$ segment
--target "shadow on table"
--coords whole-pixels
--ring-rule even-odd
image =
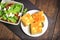
[[[59,11],[60,9],[60,0],[57,0],[57,5]]]

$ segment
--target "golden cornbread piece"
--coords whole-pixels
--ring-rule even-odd
[[[37,34],[42,32],[42,23],[40,22],[34,22],[36,23],[32,23],[30,27],[30,30],[31,34]]]
[[[35,22],[40,21],[40,22],[44,22],[45,18],[43,14],[44,14],[43,11],[38,11],[40,12],[37,12],[33,14],[32,15],[33,18]]]
[[[31,15],[30,14],[26,14],[22,16],[21,19],[22,23],[26,26],[27,26],[33,22],[34,22],[34,21]]]

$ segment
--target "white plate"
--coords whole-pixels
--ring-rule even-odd
[[[29,36],[33,37],[37,37],[43,35],[46,31],[48,27],[48,20],[45,14],[44,15],[45,19],[44,26],[42,29],[42,32],[38,34],[32,35],[31,33],[30,35],[29,26],[25,27],[24,26],[22,22],[21,23],[21,27],[24,33],[28,35]],[[40,11],[38,10],[31,10],[26,13],[28,13],[32,15],[34,13]]]

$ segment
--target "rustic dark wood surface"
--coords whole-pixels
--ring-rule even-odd
[[[45,34],[42,35],[41,37],[38,38],[38,40],[60,40],[60,3],[59,3],[59,0],[30,0],[38,8],[42,10],[45,12],[49,20],[48,21],[49,21],[49,25],[47,31],[45,32]],[[17,35],[14,34],[12,31],[8,29],[4,24],[0,23],[0,40],[21,40],[21,38],[18,37]],[[24,40],[27,40],[27,39],[29,40],[28,38],[24,38]],[[31,39],[30,40],[31,40]]]

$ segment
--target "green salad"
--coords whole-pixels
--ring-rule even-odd
[[[22,10],[22,5],[17,3],[0,3],[0,20],[9,21],[7,22],[17,23],[20,17],[19,14]]]

